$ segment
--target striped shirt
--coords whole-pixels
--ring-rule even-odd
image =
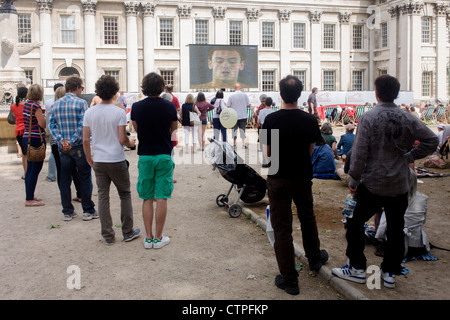
[[[63,139],[71,142],[71,146],[81,146],[82,144],[83,120],[85,112],[88,108],[87,102],[72,93],[67,93],[65,96],[54,102],[49,122],[49,131],[57,141],[59,148]]]
[[[45,134],[44,129],[40,128],[38,124],[38,121],[35,115],[37,109],[41,109],[41,104],[31,101],[27,100],[23,106],[23,115],[24,131],[23,138],[28,138],[30,133],[30,116],[32,117],[31,122],[31,139],[40,139],[40,131],[43,135],[43,139],[45,139]]]

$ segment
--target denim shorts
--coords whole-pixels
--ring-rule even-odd
[[[207,125],[207,119],[202,119],[204,120],[201,120],[202,125]]]
[[[174,187],[173,179],[174,163],[171,156],[172,155],[163,154],[159,155],[139,156],[138,167],[139,173],[137,185],[137,191],[140,198],[145,200],[156,199],[166,199],[170,198]]]

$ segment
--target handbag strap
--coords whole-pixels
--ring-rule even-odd
[[[29,126],[29,130],[28,145],[32,144],[31,143],[31,132],[32,122],[33,110],[34,108],[32,104],[30,111]],[[40,136],[41,142],[42,144],[43,142],[42,133],[40,127],[38,123],[38,128]],[[37,111],[37,108],[36,109]]]

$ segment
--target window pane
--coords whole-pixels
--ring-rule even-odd
[[[422,17],[421,22],[422,20],[422,43],[430,43],[431,41],[431,29],[430,27],[431,23],[431,19],[428,17]]]
[[[325,24],[324,27],[324,37],[323,35],[324,47],[326,49],[334,49],[335,30],[335,26],[331,24]]]
[[[117,82],[120,82],[120,77],[119,79],[120,74],[119,70],[105,70],[105,75],[108,75],[114,77]]]
[[[262,91],[274,91],[274,82],[275,84],[274,77],[274,71],[262,71]]]
[[[388,46],[388,32],[387,23],[382,23],[380,24],[381,30],[381,47],[384,48]]]
[[[160,45],[163,46],[173,46],[173,20],[171,19],[161,19],[160,22]]]
[[[230,45],[241,45],[242,41],[242,22],[240,21],[230,21]]]
[[[296,48],[305,48],[305,24],[303,23],[295,23],[293,29],[293,47]]]
[[[21,43],[31,43],[31,15],[29,14],[18,14],[18,41]]]
[[[24,70],[25,74],[25,76],[31,85],[32,83],[33,85],[33,70]]]
[[[208,21],[206,20],[196,20],[195,23],[195,40],[196,44],[207,44],[208,42]]]
[[[104,44],[118,44],[118,19],[114,17],[105,17],[104,20]]]
[[[75,44],[76,42],[76,25],[75,16],[61,16],[61,40],[63,44]]]
[[[362,91],[363,89],[363,71],[353,71],[352,74],[352,90],[355,91]]]
[[[172,70],[162,70],[164,71],[160,71],[160,73],[164,80],[166,85],[170,85],[168,84],[174,85],[174,71]]]
[[[269,22],[266,22],[262,23],[262,47],[269,48],[273,48],[274,46],[274,23]]]
[[[306,90],[306,71],[304,70],[295,70],[293,73],[294,76],[298,77],[301,82],[302,82],[303,86],[303,91]]]
[[[422,96],[431,96],[431,85],[432,73],[430,72],[423,72],[422,77]]]
[[[335,71],[324,71],[323,76],[324,86],[324,91],[335,91]]]
[[[363,26],[361,25],[353,25],[353,49],[362,49],[363,30]]]

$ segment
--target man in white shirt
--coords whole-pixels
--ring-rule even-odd
[[[96,93],[101,98],[101,102],[90,108],[85,112],[83,123],[83,146],[87,162],[94,168],[98,190],[98,209],[101,225],[101,233],[107,245],[113,244],[115,238],[110,211],[109,194],[111,180],[116,187],[121,201],[121,218],[124,241],[130,241],[138,237],[140,233],[140,229],[133,230],[133,212],[130,185],[130,178],[128,168],[129,164],[125,156],[123,145],[131,148],[135,146],[135,141],[129,139],[126,133],[127,120],[125,110],[113,104],[113,98],[119,89],[119,85],[113,77],[105,75],[96,82]],[[90,138],[92,134],[92,158]]]
[[[247,148],[245,144],[245,139],[246,137],[245,132],[247,121],[247,107],[250,103],[247,95],[241,91],[241,85],[238,83],[236,83],[235,88],[235,93],[231,95],[228,101],[228,107],[234,109],[237,113],[237,117],[238,119],[236,125],[232,128],[234,143],[234,148],[236,148],[237,133],[237,129],[239,128],[240,134],[242,141],[243,148]]]

